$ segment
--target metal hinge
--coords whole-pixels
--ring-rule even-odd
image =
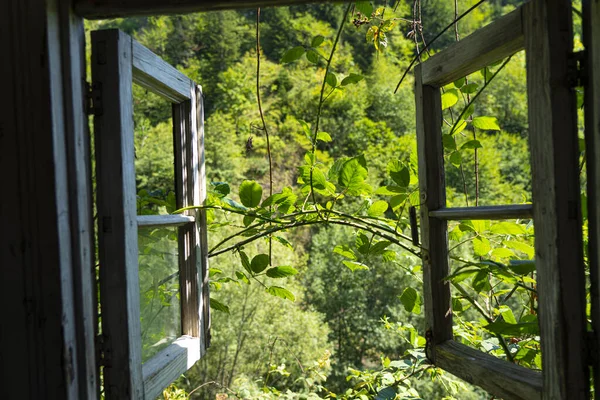
[[[103,111],[102,92],[102,87],[101,83],[97,82],[91,84],[86,81],[87,93],[87,99],[86,106],[88,115],[93,115],[97,116],[102,115]]]
[[[587,355],[587,364],[595,368],[597,367],[599,359],[598,358],[598,342],[595,331],[587,331],[585,338],[585,343]]]
[[[575,52],[570,54],[568,61],[568,77],[569,83],[571,87],[576,87],[585,86],[587,81],[587,70],[586,66],[587,58],[587,54],[585,50]]]

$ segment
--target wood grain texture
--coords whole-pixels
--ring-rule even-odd
[[[63,84],[68,173],[70,214],[72,241],[72,258],[75,318],[77,335],[77,345],[78,371],[80,379],[79,390],[79,398],[92,400],[98,398],[99,388],[99,370],[96,360],[95,339],[97,332],[98,311],[97,296],[90,295],[97,292],[94,257],[95,253],[92,194],[90,139],[86,109],[87,92],[84,84],[86,77],[85,54],[85,33],[82,19],[74,15],[69,1],[61,1],[59,5],[61,38],[63,52],[62,57]]]
[[[522,205],[485,206],[475,207],[466,207],[444,208],[437,210],[430,211],[429,216],[434,218],[448,220],[461,220],[465,219],[474,220],[492,220],[509,219],[530,218],[532,217],[533,207],[531,204],[524,204]]]
[[[87,19],[100,19],[132,16],[180,14],[196,12],[213,11],[231,9],[240,9],[292,5],[323,2],[332,2],[333,0],[235,0],[214,1],[204,0],[181,0],[173,1],[151,0],[76,0],[76,10],[78,14]]]
[[[104,338],[104,384],[107,400],[128,399],[144,399],[142,373],[138,262],[138,247],[136,209],[136,186],[134,164],[132,83],[132,47],[130,37],[117,30],[92,31],[92,66],[93,84],[102,89],[103,103],[103,113],[94,117],[96,156],[97,200],[99,231],[100,287],[102,314],[102,330]]]
[[[441,52],[434,55],[422,64],[422,76],[423,84],[440,87],[475,72],[492,63],[503,59],[523,49],[524,45],[524,38],[522,24],[522,9],[518,8],[458,42],[454,43]]]
[[[136,219],[138,227],[173,227],[181,226],[195,222],[195,218],[193,216],[183,215],[138,215]]]
[[[600,190],[600,132],[600,0],[584,0],[583,5],[583,28],[586,57],[585,71],[586,75],[586,86],[584,90],[585,118],[586,160],[587,164],[588,226],[589,243],[588,250],[588,256],[590,268],[592,320],[592,325],[594,333],[595,349],[600,349],[598,333],[600,332],[600,262],[599,257],[600,247],[600,212],[599,208]],[[600,354],[595,353],[590,356],[593,368],[595,387],[597,393],[600,389]]]
[[[445,279],[449,274],[447,221],[428,217],[430,210],[436,210],[446,206],[446,197],[441,126],[442,121],[440,89],[422,84],[421,76],[422,68],[419,64],[415,69],[415,89],[417,120],[417,138],[419,186],[421,198],[420,209],[424,291],[426,322],[426,335],[431,336],[429,342],[432,346],[429,356],[435,363],[435,344],[442,343],[452,338],[452,315],[450,311],[450,288]]]
[[[207,210],[199,210],[197,216],[199,222],[197,226],[198,230],[199,243],[197,259],[199,263],[200,290],[199,309],[201,313],[201,343],[200,347],[202,357],[210,345],[211,337],[211,321],[209,287],[209,259],[208,255],[209,251],[208,243]],[[204,108],[202,87],[197,84],[195,88],[196,96],[196,120],[198,140],[197,139],[198,159],[198,198],[194,199],[195,204],[204,204],[207,197],[207,185],[204,138],[205,133],[204,128]]]
[[[4,97],[0,111],[0,186],[5,195],[0,203],[0,234],[3,240],[0,250],[0,277],[3,287],[0,299],[3,303],[0,328],[0,397],[8,399],[77,399],[80,382],[77,353],[78,349],[73,299],[71,223],[69,197],[69,168],[66,155],[68,135],[65,108],[70,106],[64,96],[63,49],[67,44],[61,43],[61,25],[57,1],[19,0],[0,1],[0,48],[2,55],[0,74]]]
[[[175,103],[191,99],[190,87],[192,86],[192,81],[187,77],[154,53],[132,38],[133,66],[133,79],[135,83]]]
[[[200,354],[200,339],[187,336],[182,336],[166,348],[153,357],[143,365],[143,372],[145,399],[155,399],[161,394],[162,390],[168,386],[182,374],[193,366],[195,362],[199,360]]]
[[[454,375],[468,382],[476,385],[484,389],[493,395],[506,400],[533,400],[542,398],[542,374],[497,358],[453,341],[447,342],[436,346],[436,365],[449,371]]]
[[[572,400],[589,398],[589,386],[585,344],[585,279],[583,266],[581,220],[578,167],[578,139],[575,91],[570,86],[568,74],[569,56],[573,47],[572,38],[571,3],[566,0],[537,0],[524,5],[524,24],[526,43],[530,149],[531,154],[533,209],[536,234],[535,242],[539,303],[539,317],[544,377],[543,399],[568,399]]]

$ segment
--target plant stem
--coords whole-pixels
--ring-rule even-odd
[[[260,23],[260,7],[257,8],[256,23],[256,58],[257,62],[256,71],[256,91],[258,107],[264,133],[265,133],[267,145],[267,152],[269,164],[269,192],[271,197],[273,193],[273,168],[271,150],[270,139],[262,108],[260,92],[260,31],[259,27]],[[269,236],[269,264],[272,265],[272,238]],[[272,212],[272,206],[270,206],[268,210]]]
[[[341,21],[328,59],[326,64],[325,73],[323,79],[318,106],[312,143],[312,149],[311,151],[314,156],[314,160],[316,163],[316,149],[317,137],[324,99],[324,95],[327,78],[333,57],[346,20],[353,3],[349,3],[347,8]],[[312,199],[316,207],[316,196],[313,184],[313,166],[310,171],[310,184]],[[316,208],[318,216],[322,218],[320,211]]]

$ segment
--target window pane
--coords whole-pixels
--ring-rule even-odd
[[[172,117],[172,106],[170,102],[151,92],[133,84],[134,104],[134,134],[136,183],[138,199],[138,214],[142,215],[155,214],[167,214],[175,210],[175,181],[174,148]]]
[[[451,274],[448,280],[451,286],[454,327],[455,340],[484,352],[532,369],[541,369],[541,352],[537,312],[538,306],[535,264],[534,257],[534,229],[532,219],[489,221],[476,220],[470,221],[457,221],[449,223],[449,241]]]
[[[443,120],[442,127],[443,137],[447,202],[448,207],[459,207],[481,205],[518,204],[531,201],[531,180],[529,146],[528,141],[527,88],[524,52],[519,52],[512,57],[444,87],[442,96]]]
[[[139,263],[140,306],[142,341],[142,361],[144,362],[171,343],[181,335],[178,250],[177,228],[138,228],[139,252],[138,258]]]

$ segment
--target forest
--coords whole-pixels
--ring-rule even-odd
[[[415,105],[411,61],[429,57],[519,6],[520,0],[401,0],[394,2],[335,3],[85,22],[87,31],[115,28],[125,31],[202,86],[204,95],[205,145],[208,200],[202,207],[207,212],[209,225],[211,344],[206,355],[160,397],[171,400],[194,399],[491,399],[491,395],[430,364],[426,352],[420,248],[411,235],[411,213],[422,202],[418,188]],[[531,177],[528,142],[527,89],[524,53],[519,53],[442,88],[443,136],[447,205],[474,206],[531,203]],[[499,221],[462,221],[449,223],[453,326],[456,341],[533,370],[541,370],[534,255],[534,227],[531,218]],[[175,208],[171,104],[134,85],[135,138],[138,214],[164,214],[182,211]],[[139,256],[143,354],[145,361],[178,336],[177,234],[173,229],[139,229]],[[585,187],[585,165],[582,160],[581,181]],[[472,7],[457,24],[451,22]],[[580,45],[577,25],[575,43]]]

